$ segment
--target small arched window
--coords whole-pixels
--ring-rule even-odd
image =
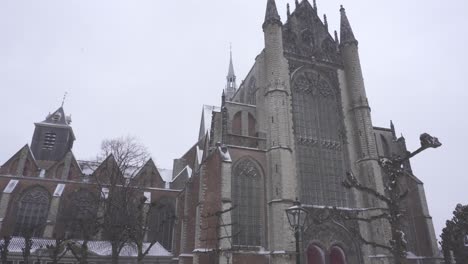
[[[346,257],[344,252],[340,247],[334,246],[331,248],[330,255],[330,264],[346,264]]]
[[[150,217],[150,231],[149,233],[151,241],[157,241],[167,250],[171,251],[172,247],[172,240],[173,230],[175,219],[175,212],[173,204],[168,198],[162,198],[151,208]]]
[[[310,264],[325,264],[325,255],[322,249],[316,245],[313,245],[313,244],[309,246],[307,250],[307,263]]]
[[[235,245],[246,246],[262,246],[263,228],[263,212],[264,208],[263,187],[263,179],[259,170],[255,163],[249,159],[243,159],[234,166],[232,176],[232,196],[234,209],[232,213],[233,231],[233,241]]]
[[[25,192],[21,197],[19,201],[15,227],[13,234],[19,236],[29,235],[34,236],[42,236],[46,224],[50,201],[50,196],[48,192],[44,189],[40,187],[34,187]]]

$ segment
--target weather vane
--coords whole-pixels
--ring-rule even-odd
[[[63,107],[66,99],[66,97],[68,93],[69,92],[65,92],[63,98],[62,102],[61,107]]]

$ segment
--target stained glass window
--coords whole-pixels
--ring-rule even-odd
[[[48,192],[44,189],[40,187],[35,187],[25,192],[21,197],[19,201],[15,227],[14,235],[19,235],[21,236],[29,234],[33,236],[42,236],[46,223],[49,208],[50,200],[50,196]]]
[[[256,164],[251,159],[243,159],[234,166],[232,176],[232,191],[233,205],[235,208],[232,212],[232,220],[233,224],[232,228],[233,236],[233,242],[235,245],[248,246],[261,246],[262,244],[264,199],[263,196],[263,178]]]
[[[342,134],[344,125],[341,113],[341,100],[336,88],[322,75],[314,71],[306,71],[299,74],[293,81],[293,118],[296,147],[296,159],[300,184],[300,199],[303,203],[336,206],[348,206],[347,195],[341,183],[345,174],[345,158]]]

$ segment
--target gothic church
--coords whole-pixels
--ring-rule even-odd
[[[361,183],[383,192],[384,175],[378,163],[378,158],[407,153],[405,138],[396,136],[393,124],[388,128],[373,127],[370,104],[367,99],[359,57],[358,44],[345,10],[342,6],[340,36],[329,34],[327,21],[319,18],[315,1],[311,4],[308,0],[296,1],[294,11],[288,7],[286,22],[281,20],[274,0],[267,0],[265,19],[263,25],[265,45],[244,81],[237,87],[232,57],[229,66],[227,80],[220,106],[203,106],[198,141],[183,155],[174,161],[169,183],[165,183],[162,176],[169,171],[158,169],[150,159],[138,176],[145,179],[143,189],[151,200],[164,200],[170,211],[163,214],[176,214],[178,221],[166,227],[159,240],[165,254],[155,254],[150,260],[162,263],[197,264],[220,263],[225,264],[262,263],[266,264],[295,263],[295,239],[284,211],[298,198],[309,214],[320,214],[329,206],[344,211],[364,211],[380,206],[377,202],[361,193],[347,190],[341,185],[347,172],[352,170]],[[71,151],[75,136],[62,107],[37,124],[31,146],[25,146],[0,168],[0,187],[3,191],[0,201],[0,232],[3,236],[10,229],[19,234],[22,227],[32,223],[44,222],[44,228],[35,233],[36,237],[49,238],[64,228],[55,217],[61,206],[61,197],[74,194],[90,184],[101,164],[77,161]],[[330,221],[319,224],[311,224],[302,232],[300,247],[302,263],[315,264],[369,264],[392,263],[389,252],[368,246],[354,236],[356,231],[368,241],[382,242],[389,239],[389,227],[379,222],[364,224],[353,221]],[[422,181],[415,177],[408,162],[405,167],[408,173],[405,183],[411,191],[404,205],[406,211],[405,232],[408,243],[408,263],[438,264],[438,250],[432,221],[429,214]],[[105,261],[95,255],[95,262]]]

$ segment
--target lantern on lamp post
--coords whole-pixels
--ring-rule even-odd
[[[301,205],[301,204],[296,197],[296,201],[293,202],[293,206],[286,209],[285,209],[289,223],[292,228],[294,231],[295,240],[296,246],[296,264],[300,264],[300,256],[299,243],[300,233],[305,224],[308,213]]]

